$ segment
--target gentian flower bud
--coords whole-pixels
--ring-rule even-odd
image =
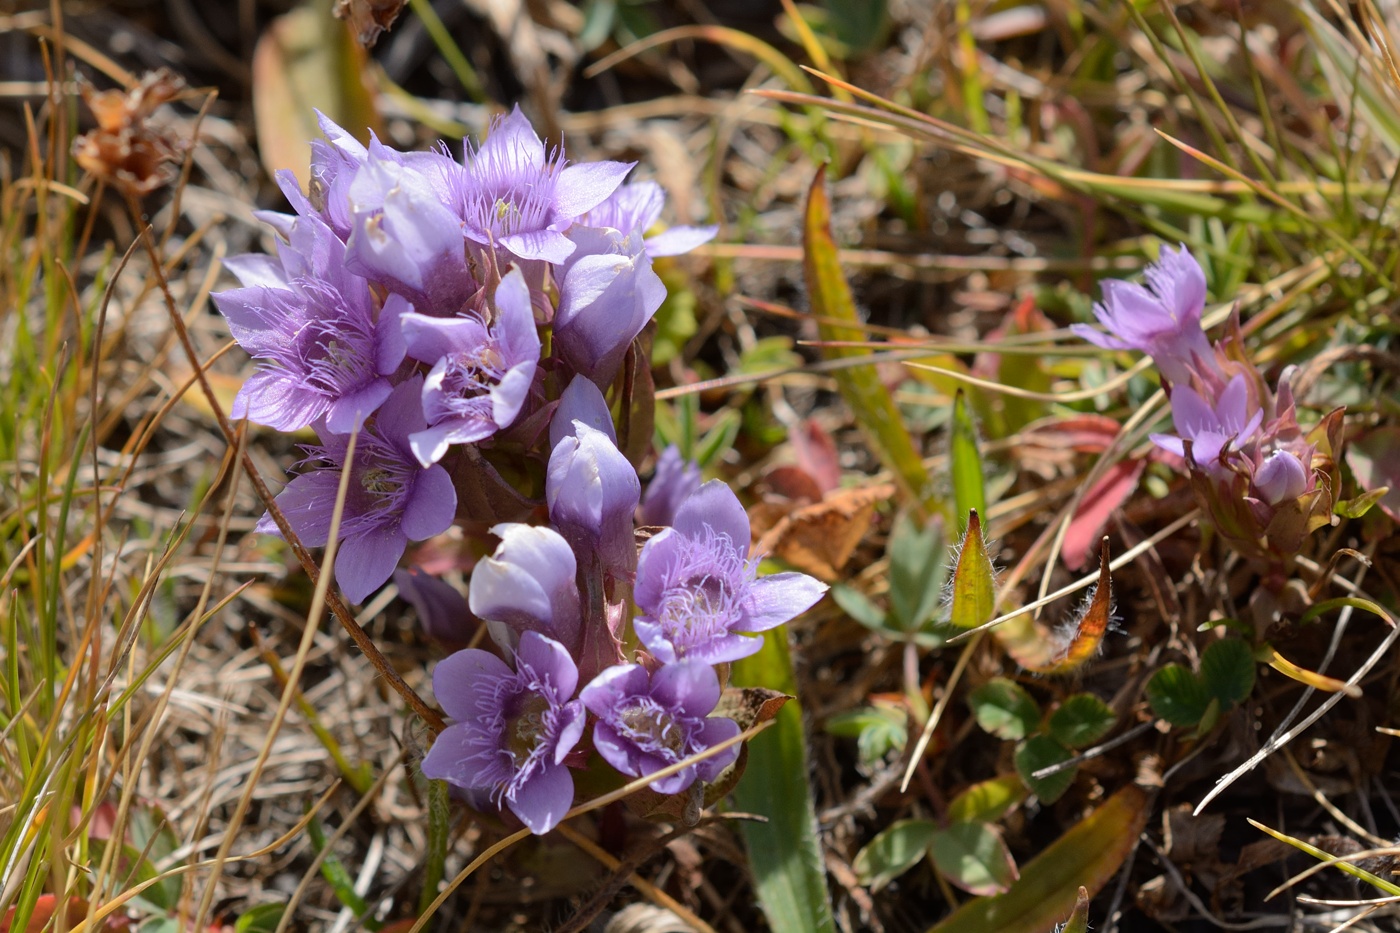
[[[1287,500],[1296,499],[1306,491],[1309,483],[1308,469],[1298,456],[1287,450],[1276,450],[1267,456],[1254,474],[1252,484],[1260,499],[1270,506],[1276,506]]]
[[[665,298],[666,288],[653,269],[640,234],[626,235],[614,229],[577,226],[570,232],[570,240],[579,246],[559,270],[560,298],[554,324],[554,337],[560,355],[575,371],[605,387],[615,378],[630,344],[656,312]]]
[[[620,665],[606,669],[580,691],[580,701],[598,717],[593,730],[594,745],[605,760],[623,774],[644,777],[738,735],[741,728],[729,718],[707,718],[720,699],[721,688],[714,670],[706,664],[690,661],[664,665],[651,675],[640,665]],[[697,777],[709,783],[738,758],[737,745],[648,786],[660,794],[676,794],[689,788]]]
[[[546,496],[551,520],[578,553],[596,553],[606,569],[627,572],[636,564],[633,519],[640,497],[640,483],[634,468],[617,448],[609,421],[607,431],[589,426],[608,411],[599,389],[586,379],[574,378],[561,399],[560,410],[567,413],[577,404],[583,416],[564,420],[557,411],[550,430],[554,446],[547,469]]]
[[[490,530],[502,539],[492,556],[478,562],[472,573],[469,595],[470,609],[480,618],[506,624],[517,632],[536,631],[562,644],[573,653],[579,648],[580,604],[575,576],[577,571],[575,555],[567,542],[553,529],[503,522]]]
[[[586,719],[582,703],[573,697],[579,677],[574,663],[563,646],[535,632],[526,632],[521,639],[513,670],[494,654],[478,649],[463,649],[440,662],[433,674],[434,691],[439,702],[455,722],[439,735],[423,761],[421,770],[428,778],[444,780],[468,791],[487,792],[498,806],[504,805],[534,833],[543,834],[555,827],[572,805],[575,784],[564,760],[581,739]]]

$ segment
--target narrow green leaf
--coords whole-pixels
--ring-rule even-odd
[[[776,724],[748,743],[748,772],[731,795],[736,809],[766,816],[767,823],[744,821],[740,826],[748,849],[757,895],[773,933],[835,933],[808,779],[808,759],[800,704],[795,700],[787,703],[776,716]],[[737,685],[761,685],[794,695],[798,692],[787,645],[786,625],[765,633],[763,648],[755,655],[733,663],[732,682]]]
[[[280,921],[286,905],[279,903],[271,903],[254,906],[240,915],[235,922],[234,927],[235,933],[275,933]]]
[[[1049,736],[1039,735],[1026,740],[1017,748],[1014,758],[1017,771],[1021,778],[1042,803],[1051,804],[1060,798],[1071,786],[1077,771],[1077,767],[1069,767],[1042,778],[1033,777],[1036,771],[1068,761],[1073,754],[1057,741]]]
[[[1019,878],[1006,893],[993,897],[979,897],[965,903],[949,917],[931,929],[933,933],[1048,933],[1073,910],[1081,886],[1092,895],[1117,873],[1128,853],[1135,847],[1147,816],[1147,794],[1132,784],[1116,792],[1100,808],[1065,833],[1030,862],[1022,866]]]
[[[892,397],[873,366],[858,366],[834,371],[835,381],[878,457],[891,472],[906,497],[929,512],[936,511],[937,500],[932,493],[923,462]],[[866,339],[830,228],[831,207],[825,186],[825,167],[818,170],[809,192],[804,221],[804,272],[813,314],[819,317],[818,332],[823,341],[862,341]],[[822,353],[829,358],[870,357],[870,350],[853,347],[825,347]],[[849,322],[847,327],[830,321]]]
[[[871,888],[872,893],[877,892],[918,863],[924,856],[937,831],[936,825],[930,820],[902,820],[894,823],[878,834],[858,852],[852,866],[860,883]]]
[[[1006,678],[994,678],[973,691],[967,701],[980,727],[1001,739],[1013,741],[1021,739],[1037,730],[1040,722],[1040,710],[1034,699],[1019,685]]]
[[[990,621],[994,615],[995,593],[995,574],[982,534],[978,513],[974,511],[969,514],[967,529],[960,547],[953,580],[950,622],[955,628],[971,629]]]
[[[1252,819],[1248,819],[1250,824],[1269,835],[1294,847],[1320,860],[1331,862],[1337,868],[1375,887],[1386,895],[1393,897],[1400,896],[1400,886],[1360,868],[1350,861],[1337,860],[1335,856],[1304,841],[1287,835],[1270,828]]]
[[[887,631],[885,614],[881,609],[860,591],[848,585],[839,583],[832,586],[830,592],[833,599],[848,616],[866,627],[878,631]]]
[[[1110,707],[1099,698],[1087,693],[1079,693],[1069,697],[1050,715],[1049,728],[1050,735],[1069,748],[1076,749],[1088,747],[1103,738],[1114,726],[1116,718]]]
[[[929,857],[942,875],[956,886],[975,895],[993,895],[1005,892],[1018,876],[1014,859],[997,829],[986,822],[953,823],[935,834],[929,846]]]
[[[1024,783],[1017,774],[1006,774],[1001,776],[977,783],[956,796],[949,805],[947,819],[951,822],[997,821],[1025,798],[1026,790]]]
[[[960,532],[965,532],[971,512],[984,515],[987,510],[984,471],[980,453],[977,429],[964,390],[959,388],[954,398],[949,451],[955,514]]]
[[[1202,654],[1200,675],[1204,688],[1220,701],[1223,708],[1239,703],[1248,697],[1253,688],[1256,674],[1256,663],[1252,651],[1247,643],[1240,639],[1224,639],[1211,643]]]
[[[307,826],[313,847],[322,857],[320,872],[329,885],[342,906],[348,908],[358,917],[363,916],[368,909],[368,903],[355,891],[354,881],[340,860],[333,851],[326,851],[326,837],[320,820],[313,815]],[[273,929],[278,925],[274,919]]]
[[[889,560],[890,613],[896,626],[906,632],[917,631],[932,619],[938,608],[948,570],[941,520],[931,517],[921,529],[919,520],[905,511],[897,518],[886,550]]]
[[[1155,715],[1175,726],[1183,727],[1199,724],[1213,697],[1196,675],[1180,665],[1169,664],[1158,671],[1150,680],[1146,689],[1147,698]]]

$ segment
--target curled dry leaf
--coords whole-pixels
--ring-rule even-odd
[[[79,78],[80,93],[97,122],[97,128],[74,139],[73,155],[83,169],[118,189],[138,195],[144,195],[172,181],[190,142],[152,124],[151,118],[160,106],[176,98],[185,88],[184,80],[166,68],[147,73],[134,88],[100,91],[84,78]]]
[[[348,22],[361,46],[368,48],[375,44],[380,34],[389,30],[407,4],[407,0],[336,0],[333,12],[335,16]]]
[[[828,582],[838,579],[841,571],[869,529],[878,503],[893,496],[896,490],[892,482],[870,486],[838,490],[828,494],[815,504],[794,509],[783,515],[781,503],[765,503],[752,511],[756,537],[755,550],[761,554],[772,554],[796,568]]]

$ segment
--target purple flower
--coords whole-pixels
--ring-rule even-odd
[[[1279,449],[1269,454],[1254,473],[1252,485],[1258,498],[1272,507],[1302,496],[1308,489],[1311,477],[1310,467],[1291,451]],[[1310,450],[1307,459],[1312,460]]]
[[[579,246],[559,270],[560,298],[553,327],[559,353],[576,372],[586,376],[602,387],[613,381],[630,344],[663,303],[667,291],[652,266],[639,234],[626,235],[614,229],[578,226],[571,231],[569,238]]]
[[[672,444],[666,447],[658,458],[653,476],[642,498],[641,511],[641,524],[653,526],[670,525],[681,503],[701,486],[701,473],[699,465],[693,461],[683,459],[677,446]]]
[[[603,202],[617,187],[635,163],[604,161],[567,166],[561,152],[546,154],[545,147],[517,106],[508,116],[494,120],[485,142],[466,155],[464,175],[454,185],[465,237],[482,246],[503,248],[520,259],[562,263],[575,249],[564,234],[576,218]]]
[[[758,558],[749,558],[750,527],[748,517],[731,488],[717,480],[704,484],[677,509],[674,526],[655,535],[645,543],[638,561],[634,598],[640,614],[633,622],[636,634],[648,651],[665,665],[687,659],[713,664],[745,658],[761,649],[761,641],[740,633],[760,633],[785,623],[816,603],[827,589],[826,585],[804,574],[788,572],[757,579]]]
[[[626,235],[644,235],[659,219],[666,195],[656,182],[647,181],[620,185],[611,196],[579,219],[580,224],[591,227],[607,227],[615,229]],[[680,255],[714,239],[719,227],[712,225],[703,227],[677,226],[644,240],[646,253],[652,257]]]
[[[1189,384],[1193,369],[1200,365],[1212,366],[1213,352],[1201,326],[1206,294],[1204,272],[1194,257],[1183,244],[1178,251],[1163,246],[1158,262],[1146,268],[1147,287],[1126,281],[1108,280],[1103,283],[1104,302],[1094,305],[1094,314],[1110,333],[1104,334],[1086,325],[1072,325],[1073,332],[1098,346],[1108,349],[1135,349],[1150,355],[1163,375],[1176,384]]]
[[[1189,385],[1179,384],[1170,393],[1173,420],[1179,436],[1158,434],[1151,435],[1151,439],[1161,448],[1185,457],[1184,439],[1192,441],[1191,460],[1208,470],[1215,469],[1223,453],[1237,450],[1252,437],[1262,422],[1263,411],[1251,405],[1246,377],[1243,373],[1232,377],[1213,406]]]
[[[575,555],[566,540],[551,528],[503,522],[490,530],[502,540],[493,555],[478,562],[472,574],[468,600],[472,612],[484,619],[505,624],[517,632],[536,631],[574,651],[578,648],[580,617],[579,598],[575,576],[577,569]]]
[[[546,833],[559,823],[572,804],[574,789],[573,780],[564,760],[582,737],[585,721],[583,704],[572,698],[579,678],[573,661],[563,646],[535,632],[527,632],[521,639],[514,670],[494,655],[476,648],[460,651],[439,662],[432,678],[437,699],[455,722],[440,734],[422,762],[423,774],[470,791],[485,791],[498,806],[503,804],[535,834]]]
[[[347,245],[347,263],[351,270],[381,283],[410,300],[419,312],[449,317],[469,305],[480,288],[467,264],[460,217],[443,202],[451,197],[449,189],[463,169],[442,152],[417,153],[405,156],[374,141],[363,164],[346,189],[354,215],[354,226]]]
[[[689,661],[665,665],[650,676],[641,665],[621,665],[607,668],[583,689],[579,696],[586,708],[598,717],[593,730],[594,745],[607,762],[624,774],[643,778],[740,734],[740,727],[728,718],[706,718],[720,700],[721,688],[714,670],[706,664]],[[709,783],[738,758],[737,745],[676,773],[650,783],[651,789],[661,794],[676,794],[689,788],[697,777]]]
[[[213,294],[234,338],[260,365],[236,396],[231,414],[285,431],[296,431],[324,418],[327,432],[344,435],[357,427],[390,396],[390,379],[406,354],[398,318],[411,308],[401,297],[390,296],[379,309],[366,280],[345,270],[343,245],[317,216],[293,218],[283,228],[291,239],[279,248],[279,261],[242,257],[229,264],[244,286]]]
[[[541,345],[534,323],[529,290],[518,268],[502,278],[495,294],[495,317],[489,324],[472,314],[449,318],[437,318],[411,312],[402,316],[402,333],[411,357],[434,365],[423,383],[423,406],[428,427],[410,438],[415,453],[424,466],[439,461],[451,444],[477,443],[514,422],[525,401],[535,375]]]
[[[607,568],[630,570],[635,562],[633,519],[640,497],[640,484],[635,470],[616,446],[615,436],[601,391],[587,379],[575,378],[564,392],[550,427],[553,450],[547,467],[546,490],[550,519],[578,553],[597,553]]]
[[[441,466],[421,467],[409,447],[408,434],[424,426],[420,405],[421,378],[416,377],[394,388],[371,425],[358,435],[340,526],[340,543],[335,560],[335,578],[347,600],[361,602],[390,577],[410,540],[422,540],[444,532],[453,523],[456,507],[456,493],[449,475]],[[306,463],[318,461],[325,465],[295,477],[275,500],[303,544],[314,547],[326,545],[349,441],[345,435],[323,434],[323,447],[309,447]],[[267,514],[258,522],[257,531],[278,534],[278,528]]]

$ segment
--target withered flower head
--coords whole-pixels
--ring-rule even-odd
[[[124,191],[144,195],[170,182],[177,173],[177,166],[189,144],[187,140],[177,137],[169,130],[151,125],[151,117],[158,108],[176,97],[185,87],[184,80],[163,68],[146,74],[136,86],[128,90],[118,89],[99,91],[87,80],[80,78],[80,92],[98,123],[98,127],[74,140],[73,153],[79,165],[85,170]]]

